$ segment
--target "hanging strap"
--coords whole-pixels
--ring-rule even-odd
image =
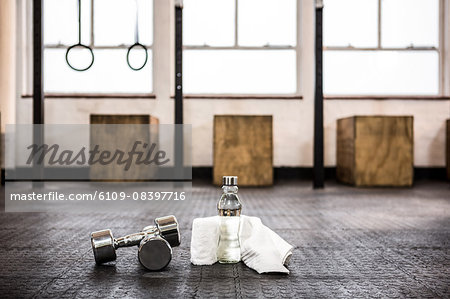
[[[138,71],[142,69],[146,65],[148,58],[148,52],[146,47],[140,43],[139,42],[139,19],[138,14],[139,9],[138,4],[138,0],[135,0],[136,7],[135,24],[135,43],[131,46],[128,48],[127,55],[126,60],[127,58],[127,63],[130,68],[135,71]],[[131,50],[135,48],[142,48],[145,52],[145,59],[142,65],[138,68],[131,66],[129,58]]]
[[[78,44],[81,44],[81,0],[78,0]]]
[[[92,50],[89,46],[81,44],[81,0],[78,0],[78,43],[71,46],[67,49],[65,57],[67,63],[69,67],[76,71],[85,71],[87,70],[93,65],[94,61],[94,55]],[[85,68],[77,68],[70,64],[68,56],[69,56],[69,52],[76,47],[81,48],[88,49],[91,55],[91,61],[89,65]]]
[[[135,15],[135,43],[138,44],[139,42],[139,21],[138,4],[138,0],[135,0],[135,8],[136,6]]]

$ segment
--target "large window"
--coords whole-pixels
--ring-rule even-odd
[[[299,90],[297,79],[297,0],[185,0],[183,12],[184,74],[184,92],[194,94],[296,94]]]
[[[95,58],[94,63],[90,69],[80,72],[73,70],[67,65],[65,57],[67,48],[74,44],[78,43],[78,0],[44,0],[44,84],[46,92],[65,93],[152,93],[152,54],[153,32],[153,0],[81,0],[81,43],[92,47]],[[128,47],[135,43],[136,14],[136,2],[138,6],[138,21],[139,42],[148,48],[148,61],[144,68],[139,71],[132,70],[128,67],[126,58]],[[88,50],[74,49],[69,56],[70,60],[77,68],[82,68],[89,64],[90,56]],[[145,58],[145,52],[141,49],[135,49],[130,54],[130,63],[134,66],[139,66]]]
[[[324,93],[331,95],[438,95],[440,91],[440,56],[439,37],[440,33],[439,0],[324,0]]]

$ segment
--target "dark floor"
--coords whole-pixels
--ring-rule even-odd
[[[258,216],[270,227],[295,246],[290,266],[291,275],[259,275],[241,263],[234,265],[192,266],[189,261],[190,229],[192,218],[212,215],[220,189],[195,183],[190,208],[173,211],[155,211],[155,215],[131,214],[113,215],[87,214],[4,213],[0,213],[0,297],[198,297],[202,298],[221,297],[303,297],[307,298],[326,297],[421,297],[450,297],[450,187],[449,183],[423,182],[410,189],[360,189],[330,184],[325,190],[313,191],[309,182],[278,183],[274,188],[251,189],[241,188],[240,192],[244,203],[245,214]],[[166,271],[155,273],[147,272],[139,266],[135,249],[119,249],[117,263],[107,266],[95,266],[89,242],[89,232],[109,227],[118,235],[132,232],[146,224],[155,217],[172,212],[177,216],[182,230],[182,246],[174,249],[174,258]]]

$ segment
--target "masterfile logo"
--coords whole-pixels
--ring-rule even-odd
[[[40,145],[36,144],[31,144],[26,148],[31,151],[26,162],[27,165],[32,165],[33,163],[42,164],[48,157],[47,164],[51,166],[56,165],[64,166],[79,165],[93,165],[98,164],[103,165],[107,165],[115,163],[118,165],[123,165],[125,171],[129,170],[133,162],[137,165],[149,165],[153,164],[159,166],[167,164],[171,159],[166,158],[167,154],[162,150],[157,150],[158,145],[155,143],[150,144],[140,141],[135,141],[130,151],[126,152],[117,148],[113,151],[106,149],[102,150],[100,145],[96,144],[90,151],[83,147],[78,151],[67,149],[60,151],[60,145],[56,144],[49,145],[45,144]]]
[[[94,180],[98,181],[111,180],[145,181],[154,180],[190,180],[192,175],[191,166],[191,125],[153,124],[115,124],[67,125],[63,124],[27,125],[7,125],[5,137],[6,141],[6,180]]]

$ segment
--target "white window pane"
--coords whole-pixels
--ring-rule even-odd
[[[438,60],[438,55],[436,51],[324,51],[324,93],[335,95],[341,94],[348,95],[433,95],[438,94],[438,77],[439,69]]]
[[[439,0],[383,0],[382,3],[382,47],[405,47],[413,45],[416,46],[433,46],[438,47],[439,25]]]
[[[151,51],[149,51],[149,60],[144,68],[139,71],[134,71],[129,68],[126,62],[126,50],[117,49],[111,50],[94,50],[95,60],[93,65],[89,70],[82,72],[78,72],[70,69],[65,60],[65,49],[45,49],[44,54],[44,86],[46,92],[74,92],[81,93],[85,92],[124,93],[148,93],[152,91],[152,68]],[[74,58],[78,53],[74,53]]]
[[[324,30],[323,37],[325,46],[346,46],[351,45],[357,47],[377,47],[378,9],[378,0],[324,0],[323,23]]]
[[[72,45],[78,43],[78,0],[44,0],[44,44],[57,44]],[[90,44],[90,26],[91,4],[91,0],[82,0],[81,5],[82,43],[86,44]]]
[[[134,44],[135,40],[136,1],[132,0],[94,0],[94,40],[96,45],[104,46],[108,46],[124,44],[129,45]],[[153,37],[153,1],[149,0],[138,0],[139,17],[139,43],[146,45],[151,45]]]
[[[296,45],[296,0],[239,0],[238,3],[238,44],[244,46],[282,45]]]
[[[239,93],[246,94],[250,93],[261,94],[294,93],[296,92],[295,50],[225,50],[221,51],[197,50],[185,50],[184,55],[184,91],[187,93]]]
[[[185,0],[183,8],[183,41],[185,45],[198,45],[221,46],[229,46],[234,45],[235,11],[235,0]]]

